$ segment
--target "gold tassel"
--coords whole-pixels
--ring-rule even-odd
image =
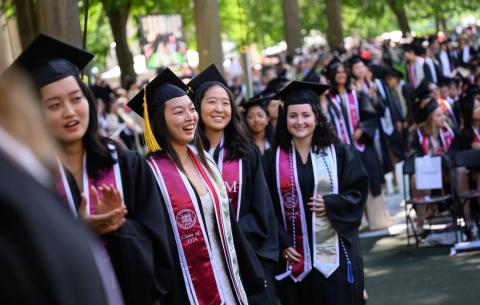
[[[157,152],[161,150],[161,148],[154,136],[151,127],[149,117],[147,104],[146,87],[142,90],[144,90],[144,95],[143,99],[144,101],[143,105],[144,113],[144,137],[147,150],[147,152],[152,153]]]

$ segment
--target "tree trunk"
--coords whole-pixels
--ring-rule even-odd
[[[80,26],[80,18],[78,4],[78,0],[38,0],[38,19],[39,31],[60,39],[68,43],[80,48],[82,47],[82,34]]]
[[[442,15],[439,21],[440,21],[440,27],[443,32],[447,32],[448,30],[447,20],[445,16],[443,15]]]
[[[392,11],[396,17],[397,21],[401,31],[402,31],[402,37],[406,37],[407,33],[410,33],[411,31],[408,21],[405,9],[403,3],[399,3],[399,1],[397,0],[389,0],[388,3]]]
[[[329,45],[332,50],[337,48],[343,39],[343,34],[341,12],[341,0],[326,0],[326,12],[328,25],[327,38]]]
[[[14,2],[16,9],[16,16],[17,24],[19,35],[21,42],[22,48],[26,48],[33,40],[39,32],[38,22],[36,12],[36,8],[33,0],[15,0]]]
[[[211,64],[214,63],[223,74],[223,55],[222,42],[220,32],[220,28],[219,5],[218,0],[194,0],[194,10],[196,30],[197,47],[199,55],[199,68],[202,70]]]
[[[301,25],[298,4],[297,0],[283,0],[282,3],[283,14],[284,24],[284,36],[287,43],[287,54],[294,54],[295,50],[302,47]]]
[[[102,0],[103,5],[109,20],[112,32],[116,45],[115,49],[119,66],[121,71],[121,83],[123,87],[130,80],[136,79],[136,74],[134,68],[133,56],[128,45],[127,28],[127,24],[129,16],[130,4],[120,7],[110,8],[105,4],[105,0]]]

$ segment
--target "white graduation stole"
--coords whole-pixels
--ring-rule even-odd
[[[333,228],[330,222],[326,216],[319,217],[312,213],[313,247],[313,267],[323,274],[327,278],[333,274],[338,268],[340,264],[340,260],[339,237],[337,232]],[[323,153],[317,154],[312,154],[312,161],[315,183],[315,187],[313,197],[316,197],[318,193],[323,196],[329,194],[338,194],[338,185],[336,155],[334,146],[330,145]]]

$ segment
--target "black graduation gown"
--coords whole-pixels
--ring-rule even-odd
[[[73,220],[66,210],[61,207],[60,199],[52,192],[39,183],[28,174],[8,161],[4,156],[0,153],[0,268],[1,272],[0,281],[0,304],[21,305],[35,304],[40,305],[61,305],[108,304],[103,284],[90,247],[91,237],[79,223]]]
[[[360,156],[353,147],[343,144],[336,144],[337,172],[339,187],[338,194],[324,195],[327,216],[333,227],[344,241],[349,256],[353,266],[354,284],[348,284],[347,277],[346,258],[340,246],[340,267],[327,279],[318,271],[314,269],[299,283],[295,283],[288,277],[278,283],[278,291],[284,305],[315,305],[320,304],[329,305],[362,304],[363,300],[364,278],[362,252],[358,232],[368,194],[368,183],[367,174],[360,160]],[[274,205],[277,219],[282,225],[278,227],[279,235],[280,249],[291,247],[291,242],[283,225],[282,214],[276,185],[275,162],[276,150],[270,150],[267,159],[267,180]],[[307,163],[303,165],[300,155],[296,152],[298,177],[303,199],[313,197],[314,181],[312,162],[310,155]],[[310,249],[313,250],[312,241],[312,225],[310,221],[312,214],[306,200],[303,207],[306,215]],[[279,264],[279,272],[285,272],[285,262],[283,258]]]
[[[390,149],[398,160],[404,160],[405,156],[405,143],[403,138],[400,132],[395,128],[390,136],[383,132],[384,133],[386,149]],[[399,101],[394,98],[390,89],[384,82],[381,82],[383,88],[386,95],[384,99],[379,92],[378,96],[382,99],[383,104],[390,109],[391,116],[393,125],[403,121],[401,111],[400,105],[398,103]],[[394,164],[390,164],[390,172],[393,168]]]
[[[374,140],[375,134],[379,127],[378,115],[369,97],[363,92],[357,92],[357,96],[360,110],[360,128],[363,133],[361,140],[365,144],[365,148],[363,152],[360,152],[360,156],[363,164],[368,174],[368,176],[370,191],[375,197],[381,194],[381,187],[385,180],[381,162],[374,146]],[[329,100],[328,112],[332,119],[335,110],[331,100]],[[348,116],[345,107],[341,106],[343,115],[348,129]],[[353,138],[350,136],[351,143],[353,143]],[[352,134],[350,131],[348,135]]]
[[[270,304],[275,305],[275,283],[274,278],[275,272],[274,267],[279,258],[279,249],[277,233],[277,226],[273,206],[263,172],[262,162],[262,158],[258,149],[255,145],[250,145],[248,156],[242,160],[242,189],[239,218],[238,223],[240,228],[255,252],[263,268],[267,282],[267,287],[264,292],[258,295],[252,296],[248,299],[250,304]],[[220,148],[217,148],[214,153],[214,160],[218,162]]]
[[[243,233],[239,224],[235,218],[235,214],[230,206],[230,219],[233,238],[239,266],[240,275],[247,297],[261,293],[265,290],[265,277],[260,263],[253,249]],[[178,254],[174,256],[174,265],[179,267],[175,283],[183,288],[182,293],[176,300],[165,303],[173,305],[180,304],[191,304],[185,292],[185,285],[183,276],[181,272],[178,252],[174,237],[172,237],[170,246],[175,248]],[[194,190],[197,201],[200,205],[199,208],[204,225],[205,225],[205,221],[201,204],[201,199],[194,186],[191,184],[192,189]],[[164,200],[162,195],[159,199],[161,206],[166,208],[167,204]],[[173,234],[173,230],[170,225],[170,230]],[[164,217],[169,217],[167,213]]]
[[[181,281],[182,277],[178,261],[173,232],[169,226],[168,215],[164,205],[159,205],[160,197],[156,181],[145,160],[139,154],[126,150],[117,149],[123,186],[124,202],[128,210],[125,223],[116,231],[102,236],[119,281],[126,304],[188,304],[188,299],[184,286]],[[78,209],[80,200],[80,192],[71,174],[66,170],[71,190]]]
[[[452,142],[452,144],[448,152],[448,153],[452,158],[457,152],[461,151],[468,150],[472,149],[472,142],[473,142],[471,138],[467,133],[464,128],[462,128],[456,132],[455,136]]]
[[[434,83],[438,83],[438,82],[443,76],[442,72],[439,67],[437,63],[432,59],[433,63],[433,68],[434,68],[437,79],[437,82],[434,82],[433,73],[430,66],[425,62],[423,66],[425,78],[428,81]]]

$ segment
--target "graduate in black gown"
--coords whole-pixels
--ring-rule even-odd
[[[263,156],[267,150],[270,149],[273,141],[273,133],[274,131],[267,108],[269,102],[274,94],[262,92],[248,100],[242,101],[239,108],[243,115],[245,123],[248,128],[250,137],[260,151]]]
[[[279,256],[276,221],[274,215],[273,207],[264,176],[260,152],[248,137],[247,130],[237,109],[234,105],[234,99],[223,78],[215,66],[211,65],[187,84],[194,92],[193,97],[194,103],[199,114],[199,131],[205,148],[215,160],[224,180],[231,206],[242,231],[248,239],[260,262],[267,277],[267,287],[263,293],[249,297],[249,304],[276,304],[276,299],[274,275],[274,268]]]
[[[280,111],[274,146],[267,154],[267,179],[276,212],[277,218],[281,224],[279,228],[279,240],[282,251],[282,260],[279,265],[281,274],[277,275],[279,295],[283,305],[305,305],[324,304],[329,305],[362,304],[364,287],[363,260],[358,232],[368,192],[368,180],[358,152],[351,146],[340,143],[333,127],[329,124],[318,103],[319,97],[329,86],[294,81],[277,94],[283,103]]]
[[[328,113],[330,117],[330,121],[335,128],[338,136],[343,143],[352,145],[360,152],[361,160],[368,174],[369,186],[369,195],[366,207],[366,212],[369,224],[369,228],[373,230],[388,227],[391,223],[390,218],[386,210],[386,205],[382,193],[382,185],[385,181],[383,168],[379,153],[380,149],[376,149],[375,145],[379,134],[379,125],[378,114],[368,95],[363,91],[351,90],[349,82],[349,78],[343,63],[338,61],[330,64],[327,71],[328,77],[332,86],[328,96],[329,103],[328,108]]]
[[[111,260],[121,287],[112,282],[109,289],[122,291],[126,304],[167,304],[176,302],[183,289],[177,290],[178,279],[172,258],[172,249],[169,245],[170,232],[165,220],[167,215],[164,207],[158,204],[159,196],[153,176],[147,167],[145,160],[138,154],[121,149],[110,140],[98,135],[96,103],[89,89],[79,78],[79,72],[92,59],[93,55],[45,35],[40,34],[15,62],[13,66],[21,68],[29,73],[35,82],[40,94],[41,102],[46,122],[61,151],[59,155],[59,171],[57,175],[57,191],[65,201],[65,207],[69,209],[72,215],[85,221],[90,228],[101,237],[101,246],[107,250],[104,259]]]
[[[418,110],[415,119],[418,125],[414,131],[413,140],[411,144],[411,150],[415,156],[420,157],[428,155],[442,157],[442,165],[446,165],[451,162],[447,154],[452,144],[455,135],[452,129],[448,125],[445,113],[437,102],[431,97],[431,93],[428,89],[417,92],[416,101],[420,104],[425,104],[422,108]],[[424,222],[427,216],[427,211],[430,207],[423,205],[416,205],[417,218],[416,229],[417,235],[424,236]],[[437,195],[437,190],[422,190],[416,189],[415,184],[412,183],[412,196],[419,197]],[[443,171],[442,179],[444,184],[451,183],[449,174],[443,166]],[[442,210],[447,209],[450,203],[440,205],[436,205]],[[448,191],[449,187],[443,187],[442,192]]]
[[[181,277],[176,284],[182,285],[187,292],[187,298],[183,301],[170,304],[223,304],[234,305],[248,304],[248,296],[264,291],[265,283],[262,268],[236,220],[237,215],[231,207],[223,179],[213,159],[205,152],[197,129],[198,115],[192,102],[186,93],[187,87],[171,70],[165,69],[129,102],[129,106],[145,119],[145,136],[148,152],[147,160],[162,194],[157,203],[168,210],[167,218],[174,233],[177,253],[176,262],[180,267],[179,273]]]
[[[458,103],[460,106],[462,117],[463,127],[456,133],[449,151],[449,155],[454,158],[455,154],[461,151],[472,150],[477,151],[480,159],[480,104],[479,89],[475,86],[471,86],[462,96]],[[457,168],[457,182],[459,193],[467,192],[473,189],[480,190],[480,169],[467,171],[466,168]],[[471,239],[479,238],[476,236],[472,236],[472,232],[479,231],[471,229],[476,226],[475,220],[472,216],[472,208],[476,207],[471,203],[476,203],[478,211],[478,202],[467,200],[464,206],[463,213],[466,222],[467,236]]]
[[[52,140],[48,137],[34,94],[27,85],[28,81],[14,73],[0,76],[0,244],[0,303],[16,305],[39,304],[45,305],[122,304],[120,295],[116,300],[108,298],[102,278],[102,270],[96,259],[98,254],[91,246],[93,240],[82,225],[72,220],[53,192],[53,177],[50,172],[54,164]]]

